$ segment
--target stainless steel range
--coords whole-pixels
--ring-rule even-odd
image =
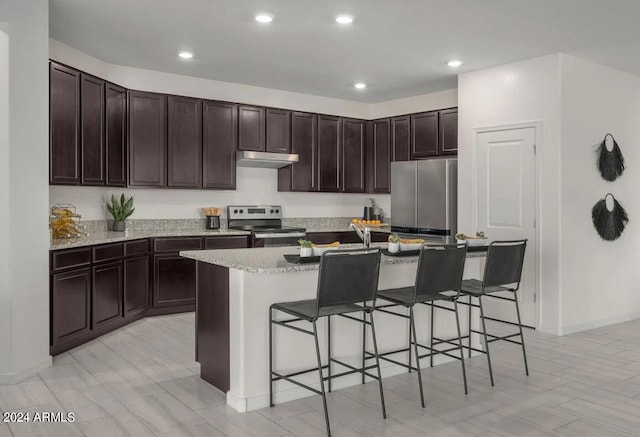
[[[262,205],[231,205],[227,207],[228,227],[231,229],[238,229],[251,231],[252,247],[264,247],[285,246],[298,245],[297,240],[306,238],[306,229],[297,227],[282,227],[282,207],[277,205],[266,206]]]

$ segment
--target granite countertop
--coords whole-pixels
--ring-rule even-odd
[[[286,261],[282,255],[287,254],[299,254],[298,247],[291,246],[287,247],[275,247],[244,249],[205,250],[197,251],[180,251],[181,256],[199,261],[252,273],[271,274],[319,270],[319,263],[293,264]],[[396,257],[383,255],[380,263],[387,264],[417,263],[419,256]],[[467,254],[468,258],[487,256],[486,252],[472,252]],[[362,248],[362,244],[342,244],[340,248]],[[371,246],[386,248],[387,243],[375,243]]]
[[[88,246],[154,237],[206,236],[250,235],[250,231],[232,230],[226,228],[217,230],[197,229],[154,230],[131,230],[123,232],[93,232],[86,236],[75,239],[58,239],[51,240],[50,246],[50,250],[54,250]]]

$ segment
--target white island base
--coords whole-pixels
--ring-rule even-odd
[[[198,260],[197,354],[202,366],[202,378],[227,392],[227,404],[241,413],[269,406],[269,306],[274,303],[316,298],[318,264],[293,265],[286,262],[281,255],[295,252],[295,248],[282,248],[244,249],[182,252],[183,256]],[[274,370],[284,374],[317,366],[313,336],[274,325]],[[332,319],[332,357],[353,365],[360,366],[363,325],[335,315]],[[408,347],[408,320],[377,311],[374,315],[379,352]],[[417,257],[400,258],[383,256],[380,270],[379,289],[408,286],[413,285],[417,264]],[[286,381],[278,381],[273,384],[275,404],[313,395],[313,393]],[[454,312],[435,310],[434,333],[441,338],[457,338]],[[428,344],[430,324],[429,308],[418,304],[415,309],[417,335],[420,343]],[[465,278],[478,277],[483,254],[469,254],[465,266]],[[321,318],[318,323],[321,353],[324,365],[327,361],[327,318]],[[361,383],[361,375],[357,373],[332,380],[333,390]],[[406,372],[406,368],[381,360],[382,378]],[[296,377],[306,384],[319,389],[318,372],[312,372]],[[468,332],[468,306],[459,305],[462,334]],[[391,357],[401,362],[407,362],[407,353],[400,353]],[[443,355],[437,355],[434,364],[453,360]],[[333,362],[333,374],[348,370]],[[367,329],[367,350],[372,351],[370,329]],[[474,310],[472,321],[475,330],[479,318]],[[274,318],[291,318],[286,314],[275,312]],[[309,329],[312,325],[301,320],[298,326]],[[429,367],[429,359],[423,359],[420,366]],[[224,312],[222,307],[228,298],[228,314]],[[224,319],[228,316],[228,331],[224,332]],[[394,307],[403,314],[408,311],[402,307]],[[228,351],[228,369],[224,362]],[[228,273],[228,288],[224,278]],[[229,343],[225,347],[225,335]]]

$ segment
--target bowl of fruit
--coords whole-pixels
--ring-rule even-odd
[[[312,246],[312,250],[313,256],[321,256],[325,251],[330,250],[334,250],[339,248],[340,244],[337,240],[334,242],[329,244],[319,245],[313,244]]]
[[[424,244],[425,240],[421,239],[400,239],[400,251],[412,251],[420,249],[420,247]]]
[[[484,233],[485,232],[476,232],[475,236],[465,235],[467,234],[460,233],[455,236],[458,242],[467,242],[468,246],[484,246],[488,244],[488,240]]]
[[[378,227],[385,226],[385,223],[382,223],[381,220],[367,220],[356,218],[354,218],[350,221],[354,224],[359,225],[362,227]]]

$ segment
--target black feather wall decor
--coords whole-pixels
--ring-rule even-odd
[[[601,176],[608,181],[614,181],[620,176],[621,176],[625,168],[624,158],[618,145],[613,136],[609,133],[605,135],[604,139],[600,144],[597,150],[598,156],[598,166]],[[611,151],[607,150],[606,142],[608,137],[611,137],[611,141],[614,143]]]
[[[607,241],[613,241],[619,238],[623,232],[629,220],[627,213],[622,206],[610,192],[605,197],[597,202],[592,209],[592,219],[594,226],[601,238]],[[607,206],[607,198],[611,196],[613,206],[610,210]]]

